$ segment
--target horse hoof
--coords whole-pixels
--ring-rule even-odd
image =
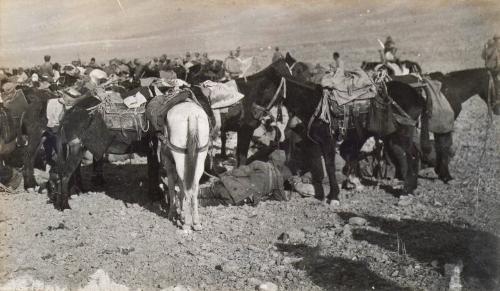
[[[451,181],[454,179],[450,176],[446,176],[448,177],[444,177],[440,179],[446,184],[450,184],[450,180]]]
[[[194,224],[193,226],[193,230],[196,231],[201,231],[203,228],[201,224]]]

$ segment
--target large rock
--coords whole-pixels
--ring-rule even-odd
[[[358,226],[362,226],[366,224],[367,222],[367,220],[361,217],[351,217],[349,220],[349,224],[351,225]]]

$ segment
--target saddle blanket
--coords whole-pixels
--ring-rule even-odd
[[[232,80],[226,83],[222,83],[214,82],[209,80],[200,84],[200,88],[203,93],[209,100],[211,104],[211,109],[219,109],[231,106],[240,101],[244,96],[244,95],[239,92],[237,88],[236,81]]]
[[[168,112],[173,106],[180,103],[192,98],[192,94],[190,90],[184,90],[179,92],[175,91],[170,93],[166,95],[160,95],[155,97],[147,104],[146,109],[146,116],[155,130],[158,132],[162,132],[165,124],[165,119]]]
[[[369,76],[361,68],[345,74],[328,74],[324,76],[321,81],[321,85],[325,88],[324,93],[330,99],[336,101],[339,105],[343,105],[357,99],[357,100],[374,98],[376,96],[377,92],[376,88]]]

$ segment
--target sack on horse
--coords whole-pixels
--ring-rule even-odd
[[[239,92],[235,81],[233,80],[226,83],[222,83],[214,82],[209,80],[200,84],[200,88],[203,93],[209,100],[212,109],[219,109],[228,107],[233,105],[241,100],[245,96]]]
[[[446,98],[441,91],[441,82],[427,78],[423,78],[424,83],[428,86],[425,87],[426,97],[430,99],[427,104],[432,106],[428,110],[430,114],[429,121],[429,131],[436,133],[447,133],[453,131],[454,122],[455,116],[454,112],[449,102]]]

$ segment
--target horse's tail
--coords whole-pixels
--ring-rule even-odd
[[[188,128],[186,146],[185,168],[184,173],[184,180],[187,191],[188,190],[192,189],[194,183],[194,179],[197,165],[198,155],[199,138],[198,133],[198,119],[193,116],[189,116],[187,123]]]

